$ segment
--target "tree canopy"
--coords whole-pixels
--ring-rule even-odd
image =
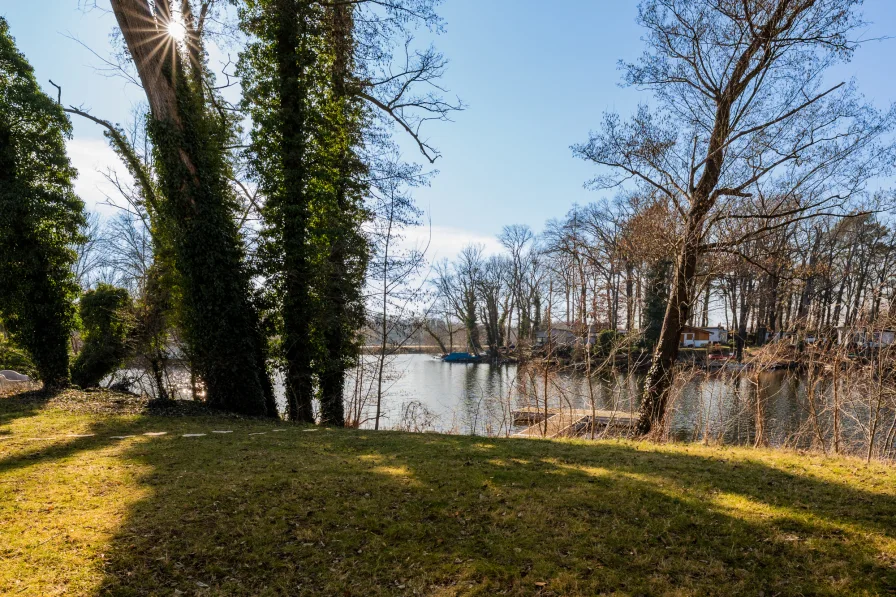
[[[61,107],[41,90],[26,59],[17,49],[5,20],[0,17],[0,215],[0,317],[14,341],[28,351],[46,387],[61,387],[69,381],[69,335],[76,322],[73,302],[78,290],[72,269],[76,256],[74,247],[81,237],[81,228],[85,224],[84,205],[74,192],[73,183],[76,173],[65,152],[65,139],[71,135],[71,126]]]

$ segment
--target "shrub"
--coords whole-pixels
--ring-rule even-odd
[[[127,290],[106,284],[100,284],[97,288],[84,294],[80,304],[80,314],[83,327],[83,347],[72,368],[72,380],[74,384],[84,388],[97,386],[108,375],[119,369],[129,355],[128,335],[133,325],[132,303]]]

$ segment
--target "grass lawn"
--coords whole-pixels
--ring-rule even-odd
[[[743,595],[896,594],[896,467],[773,451],[643,443],[522,440],[320,429],[273,422],[209,416],[180,417],[75,413],[35,401],[0,397],[0,595],[482,595]]]

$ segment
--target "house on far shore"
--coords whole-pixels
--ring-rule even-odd
[[[728,342],[728,331],[720,325],[719,326],[702,328],[710,333],[709,340],[711,344],[719,343],[720,344],[724,344]]]
[[[853,345],[865,348],[879,348],[893,345],[896,341],[896,330],[890,329],[869,329],[855,328],[847,326],[841,326],[837,328],[837,341],[838,345]]]
[[[869,348],[879,348],[892,345],[896,342],[896,330],[890,329],[879,329],[871,331],[869,339]]]
[[[609,323],[593,323],[587,325],[587,330],[584,335],[584,342],[586,345],[593,346],[597,345],[600,334],[605,331],[613,329]],[[627,333],[623,330],[617,330],[617,334],[625,335],[623,334]]]
[[[776,332],[771,335],[770,340],[772,342],[783,342],[791,346],[797,346],[800,342],[804,342],[806,344],[812,344],[816,342],[817,337],[815,332],[811,332],[784,331],[782,332]]]
[[[865,341],[865,330],[857,329],[846,326],[841,326],[836,328],[837,334],[837,344],[842,346],[845,345],[864,345]]]
[[[551,327],[551,343],[556,346],[571,346],[577,343],[578,337],[573,331],[564,326]],[[535,339],[537,346],[544,346],[547,340],[547,330],[537,331]]]
[[[690,326],[685,326],[681,328],[680,335],[680,346],[697,348],[707,346],[710,342],[711,332],[707,329]]]

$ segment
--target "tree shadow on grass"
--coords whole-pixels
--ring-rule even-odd
[[[0,389],[0,426],[0,437],[7,436],[11,433],[7,426],[17,419],[34,416],[58,393],[50,391],[46,391],[41,388],[35,388],[23,392],[14,386],[5,386]]]
[[[108,392],[104,390],[92,391],[71,390],[51,391],[37,389],[0,397],[0,447],[26,442],[27,449],[8,450],[9,454],[0,457],[0,474],[31,465],[60,460],[86,450],[95,450],[119,442],[117,438],[139,434],[161,428],[171,428],[175,434],[214,422],[225,426],[230,421],[252,422],[251,418],[213,411],[204,405],[190,401],[147,401],[140,396]],[[21,425],[16,430],[15,423],[33,417],[37,425]],[[60,416],[44,416],[48,410]],[[89,410],[97,407],[101,408],[100,413]],[[268,424],[271,419],[257,419]]]
[[[627,443],[576,444],[427,435],[319,430],[312,433],[291,426],[281,433],[195,438],[187,448],[181,439],[136,446],[123,457],[152,471],[140,479],[149,496],[134,504],[114,540],[98,595],[200,594],[219,595],[420,595],[767,594],[880,594],[896,589],[896,496],[786,470],[740,452],[723,461],[682,451],[641,451]]]
[[[0,446],[8,448],[6,455],[0,457],[0,474],[9,473],[26,467],[59,461],[85,451],[94,451],[119,442],[113,437],[140,433],[142,428],[157,422],[147,418],[123,419],[119,417],[90,417],[88,429],[84,430],[83,419],[67,417],[70,413],[60,410],[61,419],[40,417],[51,402],[63,393],[39,389],[0,398],[0,436],[3,440]],[[38,424],[35,428],[26,427],[27,431],[13,431],[14,422],[34,417]],[[76,433],[80,428],[84,433]]]

